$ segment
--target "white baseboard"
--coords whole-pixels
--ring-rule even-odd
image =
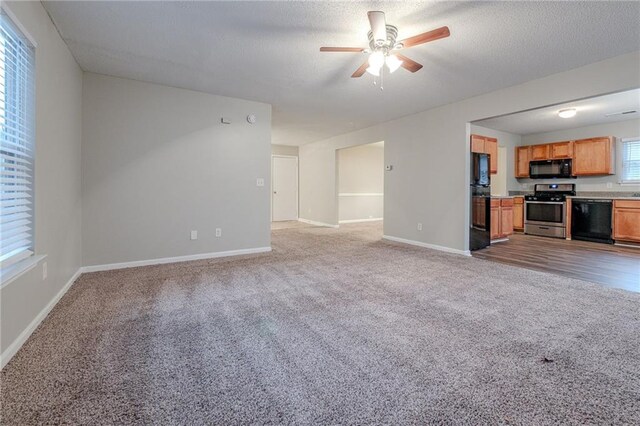
[[[359,219],[347,220],[343,220],[339,221],[339,225],[340,224],[358,223],[365,222],[381,221],[384,219],[382,218],[368,218],[366,219]]]
[[[334,228],[339,228],[339,225],[336,225],[320,222],[307,219],[299,218],[298,221],[309,224],[317,226],[327,227]]]
[[[432,244],[411,240],[385,235],[383,235],[383,239],[391,241],[398,242],[421,247],[426,248],[432,249],[449,253],[457,254],[467,256],[471,256],[470,251],[466,250],[461,250],[443,246]]]
[[[191,255],[144,260],[109,264],[85,266],[81,269],[83,273],[104,271],[144,266],[172,263],[215,258],[270,252],[272,247],[259,247],[257,248],[242,249],[217,252],[205,253],[201,254]]]
[[[82,268],[79,268],[63,287],[40,312],[27,327],[11,344],[0,356],[0,369],[4,368],[11,359],[18,351],[54,307],[82,273]]]

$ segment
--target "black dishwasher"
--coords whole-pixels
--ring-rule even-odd
[[[577,240],[582,240],[612,244],[612,200],[583,199],[572,199],[572,211],[571,238]]]

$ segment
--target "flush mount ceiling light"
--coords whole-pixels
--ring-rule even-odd
[[[361,77],[366,72],[376,77],[380,77],[380,86],[381,90],[385,64],[390,74],[402,67],[413,73],[421,69],[422,65],[399,53],[397,51],[450,36],[450,31],[446,26],[399,41],[396,41],[398,30],[395,26],[386,24],[384,11],[369,11],[368,16],[371,29],[368,33],[369,48],[341,47],[321,47],[320,52],[349,52],[370,53],[369,59],[353,73],[352,78]]]
[[[565,109],[561,110],[558,112],[558,116],[562,118],[569,118],[573,117],[577,114],[577,110],[574,108],[568,108],[570,109]]]

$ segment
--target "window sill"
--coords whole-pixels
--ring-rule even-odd
[[[8,267],[0,272],[1,277],[0,280],[0,288],[4,288],[4,287],[20,277],[35,267],[41,261],[47,257],[46,255],[33,255],[28,258],[14,264]]]

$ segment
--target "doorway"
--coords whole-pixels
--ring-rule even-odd
[[[337,150],[337,166],[338,220],[339,224],[344,224],[366,222],[379,222],[380,227],[383,219],[384,165],[384,142],[371,143]]]
[[[272,155],[272,221],[276,222],[285,221],[293,221],[298,220],[298,158],[294,156]]]

